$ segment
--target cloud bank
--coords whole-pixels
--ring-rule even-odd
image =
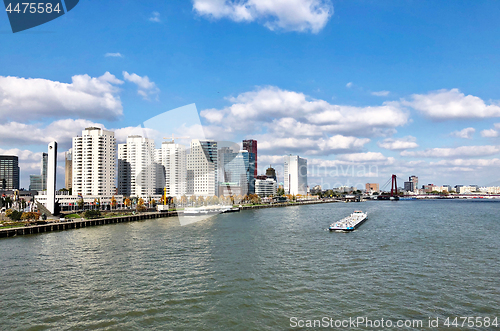
[[[399,107],[397,103],[385,103],[379,106],[357,107],[331,104],[324,100],[312,99],[302,93],[284,90],[273,86],[269,86],[243,93],[235,97],[226,98],[232,105],[221,109],[210,109],[204,110],[199,114],[211,125],[220,127],[220,132],[227,132],[251,134],[264,142],[258,146],[270,153],[282,149],[283,153],[295,152],[310,155],[326,155],[359,151],[370,141],[370,137],[387,135],[394,133],[396,127],[404,125],[408,122],[408,113]]]
[[[117,86],[124,83],[108,72],[107,72],[99,77],[91,77],[87,75],[76,75],[72,77],[72,83],[63,83],[46,79],[9,77],[0,76],[0,120],[34,120],[48,118],[75,117],[89,119],[106,119],[110,120],[118,118],[124,113]]]
[[[461,119],[500,117],[500,106],[494,102],[486,103],[479,97],[470,95],[466,95],[455,88],[450,90],[444,89],[430,92],[426,94],[413,94],[409,101],[403,99],[402,104],[413,108],[430,118],[436,120]]]
[[[329,0],[243,0],[239,1],[233,0],[193,0],[193,9],[198,15],[214,19],[227,18],[236,22],[260,22],[266,27],[271,30],[279,30],[317,33],[323,29],[333,14],[333,6]]]

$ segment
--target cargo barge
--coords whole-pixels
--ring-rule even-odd
[[[348,232],[353,231],[363,224],[367,219],[367,213],[363,213],[362,211],[355,211],[351,215],[334,223],[330,225],[329,230],[337,232]]]

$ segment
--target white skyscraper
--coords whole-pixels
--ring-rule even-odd
[[[289,155],[284,157],[284,189],[286,194],[296,195],[298,194],[303,195],[307,195],[307,160],[296,156]]]
[[[204,196],[205,197],[218,195],[217,182],[217,142],[209,140],[203,140],[193,139],[191,142],[190,152],[187,156],[187,175],[188,179],[187,192],[188,195]]]
[[[100,128],[90,127],[82,131],[82,136],[73,138],[72,146],[73,152],[72,173],[73,177],[72,184],[73,194],[101,196],[113,196],[115,193],[115,186],[116,172],[115,168],[116,162],[116,144],[114,132],[101,129]]]
[[[165,187],[167,196],[175,197],[179,197],[187,193],[187,167],[186,148],[184,145],[176,144],[173,142],[163,142],[161,148],[157,150],[157,161],[163,166],[165,173]]]
[[[128,137],[126,143],[118,145],[118,189],[119,193],[128,196],[146,198],[153,196],[161,191],[163,184],[163,171],[160,171],[158,163],[156,161],[155,140],[136,135]]]

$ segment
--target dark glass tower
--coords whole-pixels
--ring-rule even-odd
[[[257,141],[255,140],[243,140],[243,150],[245,150],[249,152],[254,154],[255,161],[254,159],[254,178],[256,178],[258,169],[257,166]]]
[[[20,170],[17,156],[12,156],[0,155],[0,190],[12,190],[19,189],[20,183]]]

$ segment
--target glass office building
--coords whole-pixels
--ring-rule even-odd
[[[19,189],[20,183],[20,171],[19,164],[17,156],[12,156],[0,155],[0,190],[10,190]]]

